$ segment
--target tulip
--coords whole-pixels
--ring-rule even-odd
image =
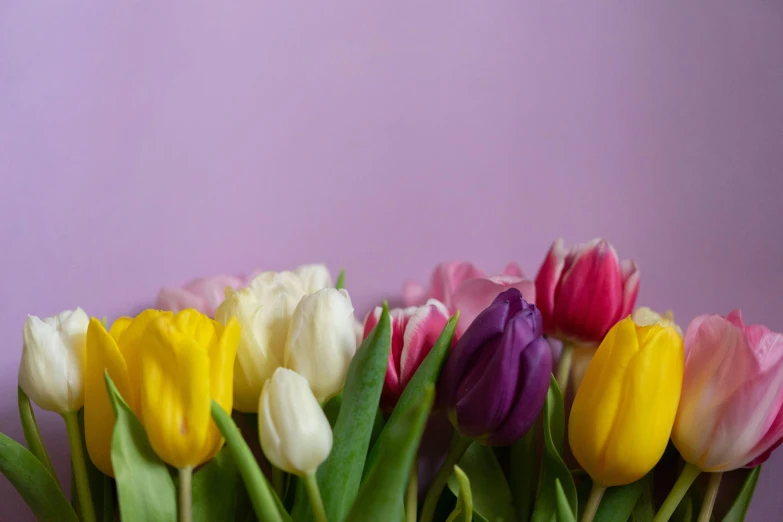
[[[226,275],[217,275],[215,276],[195,279],[187,283],[182,288],[172,287],[163,287],[158,294],[155,307],[158,309],[176,312],[190,308],[195,309],[211,317],[214,316],[216,310],[225,298],[225,288],[238,289],[246,284],[244,278]]]
[[[438,391],[454,425],[463,436],[480,439],[489,445],[508,445],[521,437],[528,430],[543,407],[550,381],[552,358],[549,345],[541,336],[541,316],[535,305],[526,302],[517,288],[511,288],[498,295],[492,304],[477,317],[456,344],[443,369]]]
[[[685,369],[682,395],[671,438],[685,461],[705,472],[722,472],[744,467],[754,467],[764,462],[783,439],[783,335],[772,331],[761,325],[745,325],[739,310],[735,310],[725,317],[714,315],[701,315],[691,322],[685,335]]]
[[[213,399],[227,411],[231,411],[233,366],[239,334],[239,326],[235,320],[224,326],[189,308],[177,314],[148,309],[134,318],[124,317],[117,319],[108,332],[97,319],[91,318],[87,333],[84,416],[86,444],[91,461],[105,474],[113,476],[111,457],[111,439],[115,418],[105,386],[104,372],[108,372],[117,389],[144,426],[153,448],[163,460],[176,467],[189,468],[210,459],[222,447],[222,440],[210,417],[210,407]]]
[[[674,316],[672,310],[667,310],[664,314],[660,314],[647,307],[638,307],[632,314],[632,318],[635,323],[640,326],[649,326],[655,324],[660,324],[664,326],[672,327],[676,331],[681,338],[683,334],[681,327],[674,321]]]
[[[459,286],[465,281],[486,276],[483,272],[470,262],[447,262],[437,265],[431,277],[430,288],[426,291],[423,286],[415,282],[407,282],[403,289],[403,298],[406,306],[420,306],[425,304],[428,299],[435,299],[443,303],[450,311],[454,311],[453,295]],[[501,275],[522,278],[522,270],[514,263],[509,263]]]
[[[348,292],[343,289],[326,288],[302,298],[293,313],[290,323],[284,354],[284,366],[295,371],[307,379],[316,398],[322,403],[340,392],[344,384],[349,365],[356,350],[356,337],[354,327],[354,311]]]
[[[485,309],[492,304],[497,295],[509,288],[515,288],[519,290],[526,301],[531,304],[535,304],[535,285],[533,281],[525,279],[521,276],[507,275],[488,277],[480,277],[464,281],[457,288],[453,295],[453,311],[460,311],[460,320],[457,327],[457,334],[461,335],[479,314]]]
[[[597,349],[574,399],[569,422],[569,442],[575,458],[596,483],[603,487],[627,484],[639,479],[651,470],[661,458],[668,442],[678,405],[683,378],[683,341],[672,328],[659,325],[637,326],[629,316],[614,326]]]
[[[332,431],[329,423],[306,379],[294,371],[280,367],[266,383],[263,388],[258,409],[258,424],[261,447],[268,460],[275,466],[287,472],[301,476],[313,472],[328,456],[332,446]]]
[[[387,371],[381,398],[381,407],[386,410],[393,409],[406,386],[420,365],[433,347],[449,319],[449,313],[443,304],[431,298],[424,306],[401,309],[394,309],[389,312],[392,324],[391,343]],[[365,318],[363,338],[367,338],[378,322],[382,311],[382,307],[377,307]]]
[[[639,272],[634,262],[629,260],[620,261],[615,251],[607,241],[598,239],[578,245],[568,250],[564,249],[562,239],[558,239],[551,248],[536,277],[536,303],[541,311],[544,323],[544,333],[574,343],[583,345],[598,344],[614,324],[631,313],[636,299],[639,283]]]
[[[321,289],[333,287],[333,285],[331,277],[327,267],[322,264],[310,264],[298,267],[295,272],[301,279],[306,293],[314,293]]]
[[[41,319],[35,316],[28,316],[23,329],[23,350],[18,375],[19,385],[28,397],[42,409],[63,414],[79,411],[84,403],[84,387],[83,378],[85,362],[86,336],[89,318],[81,308],[71,311],[65,311],[56,316]]]
[[[240,340],[235,364],[234,387],[234,407],[241,412],[252,412],[256,411],[262,386],[278,367],[283,365],[285,348],[290,322],[295,308],[306,292],[300,277],[292,272],[264,272],[255,278],[247,288],[239,290],[227,290],[225,300],[218,309],[215,317],[217,321],[225,325],[234,316],[240,324]]]

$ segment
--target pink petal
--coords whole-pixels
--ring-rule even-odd
[[[513,276],[521,278],[524,278],[524,274],[520,266],[517,263],[511,262],[506,265],[506,266],[502,274],[503,275]]]
[[[225,275],[218,275],[209,277],[196,279],[187,283],[183,288],[188,291],[203,298],[207,304],[207,310],[202,312],[212,317],[215,311],[225,298],[225,288],[231,288],[236,289],[244,286],[244,281],[237,277]]]
[[[428,297],[427,292],[421,284],[412,281],[404,284],[402,293],[405,306],[419,306],[425,303]]]
[[[461,336],[467,328],[480,313],[491,304],[500,293],[512,287],[517,288],[521,292],[524,299],[531,303],[535,303],[536,295],[535,285],[532,281],[512,276],[495,276],[486,278],[478,278],[463,282],[454,294],[454,301],[453,310],[459,310],[460,316],[457,328],[457,334]]]
[[[726,320],[735,325],[741,328],[745,327],[741,311],[740,309],[735,309],[726,316]]]
[[[552,321],[555,303],[555,293],[562,273],[565,265],[565,260],[567,253],[563,246],[563,239],[557,239],[550,249],[545,260],[540,268],[535,280],[535,285],[537,301],[536,304],[541,312],[546,333],[554,333]]]
[[[475,278],[481,277],[485,274],[469,262],[450,262],[439,264],[434,271],[431,279],[430,296],[428,297],[441,301],[448,309],[452,310],[452,298],[453,294],[459,285],[464,281]]]
[[[405,328],[402,350],[400,360],[400,393],[410,380],[439,337],[449,318],[449,312],[445,306],[437,300],[431,299],[426,305],[417,309],[409,319]]]
[[[638,293],[640,281],[640,276],[638,268],[635,262],[630,260],[623,260],[620,265],[623,281],[623,306],[618,320],[625,318],[632,313],[635,306],[636,300]]]
[[[391,339],[391,344],[381,401],[384,408],[393,407],[402,389],[400,382],[400,361],[402,354],[405,328],[410,318],[415,312],[417,308],[411,308],[389,310],[392,328]],[[378,322],[382,311],[382,307],[377,307],[367,315],[364,325],[364,338],[366,339]]]
[[[204,298],[189,291],[179,288],[165,287],[160,290],[156,300],[155,309],[177,312],[190,308],[195,309],[206,314],[211,311],[208,302]]]

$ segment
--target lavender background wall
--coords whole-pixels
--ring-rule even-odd
[[[79,304],[93,315],[115,317],[151,304],[158,288],[204,274],[290,267],[304,261],[326,261],[335,271],[344,266],[358,311],[398,292],[405,278],[425,279],[438,260],[467,258],[492,271],[514,258],[533,276],[551,241],[561,234],[568,243],[607,236],[624,256],[636,259],[643,270],[640,303],[673,310],[683,325],[696,314],[742,308],[748,320],[783,330],[783,234],[783,5],[772,0],[614,3],[592,2],[353,2],[300,4],[288,2],[72,3],[0,2],[0,431],[21,439],[15,404],[16,373],[25,314],[48,315]],[[776,520],[782,508],[783,450],[763,472],[749,520]],[[0,478],[3,519],[27,520],[27,509],[6,480]],[[50,450],[65,452],[65,435],[58,417],[40,414]],[[57,469],[67,477],[67,463],[60,459]]]

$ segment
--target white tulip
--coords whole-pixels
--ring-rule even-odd
[[[310,294],[322,289],[332,287],[333,285],[331,277],[327,267],[322,264],[309,264],[298,267],[295,272],[302,280],[306,293]]]
[[[343,289],[326,288],[304,297],[296,307],[291,322],[285,351],[284,366],[293,370],[306,378],[316,398],[322,403],[338,393],[343,387],[349,365],[356,350],[357,338],[355,328],[354,310],[348,292]]]
[[[260,393],[264,383],[283,362],[287,336],[292,315],[296,306],[305,293],[301,278],[292,272],[263,272],[251,281],[248,287],[240,290],[226,289],[226,299],[218,308],[215,315],[216,320],[225,325],[232,317],[236,317],[241,327],[240,339],[235,364],[234,387],[234,408],[243,412],[253,412],[257,410]]]
[[[325,460],[331,451],[333,439],[330,424],[304,377],[289,369],[278,368],[265,385],[261,394],[258,412],[258,423],[260,443],[264,453],[272,464],[286,472],[301,475],[310,474]]]
[[[35,316],[28,316],[23,328],[23,349],[18,376],[19,385],[28,397],[42,409],[62,414],[79,411],[84,403],[84,384],[83,377],[85,364],[86,334],[89,323],[89,317],[82,309],[78,308],[74,311],[65,311],[56,316],[41,319]]]

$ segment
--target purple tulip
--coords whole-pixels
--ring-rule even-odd
[[[491,305],[478,315],[456,344],[445,365],[439,384],[439,393],[443,406],[448,410],[452,423],[463,436],[482,440],[486,444],[498,446],[508,445],[519,439],[530,429],[543,406],[549,385],[552,368],[552,357],[549,345],[542,337],[542,318],[538,309],[524,300],[519,290],[512,288],[498,295]]]

